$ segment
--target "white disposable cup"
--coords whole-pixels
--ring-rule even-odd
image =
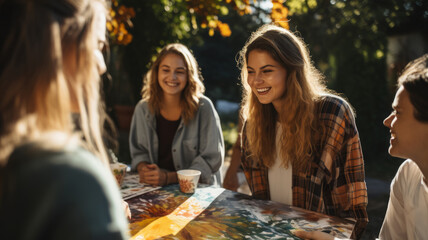
[[[122,163],[113,163],[109,165],[113,174],[116,179],[119,186],[123,183],[124,178],[126,174],[127,165]]]
[[[187,169],[183,170],[181,170],[177,171],[178,181],[179,179],[180,190],[184,193],[194,193],[198,183],[201,173],[199,170]]]

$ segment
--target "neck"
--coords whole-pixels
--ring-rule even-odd
[[[160,114],[166,119],[172,121],[178,120],[181,116],[182,109],[181,108],[181,102],[180,95],[176,96],[168,95],[164,95],[160,110]]]
[[[412,159],[418,166],[422,173],[424,177],[424,181],[428,186],[428,157],[421,157],[423,158]],[[427,154],[426,156],[428,156]]]
[[[175,108],[180,106],[181,100],[181,96],[179,95],[170,95],[164,94],[162,101],[162,105],[166,108]]]
[[[277,113],[280,113],[282,110],[282,104],[279,102],[273,102],[272,104]]]

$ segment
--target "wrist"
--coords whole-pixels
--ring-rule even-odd
[[[165,185],[168,185],[169,183],[168,177],[169,173],[168,171],[164,171],[165,175]]]

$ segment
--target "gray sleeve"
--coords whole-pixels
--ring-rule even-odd
[[[224,161],[224,143],[221,125],[219,117],[212,103],[209,99],[205,98],[201,98],[201,110],[199,139],[200,145],[199,150],[200,154],[192,161],[190,168],[193,169],[197,169],[201,171],[201,177],[200,181],[203,183],[210,183],[211,177],[214,174],[218,172],[220,168]]]
[[[132,159],[131,164],[132,170],[136,170],[137,165],[142,162],[151,163],[149,155],[148,144],[148,133],[147,120],[145,119],[143,107],[141,101],[136,107],[132,119],[130,128],[129,143],[131,157]]]

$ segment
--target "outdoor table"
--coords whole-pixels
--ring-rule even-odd
[[[318,230],[330,233],[343,238],[349,238],[352,232],[355,221],[334,217],[271,201],[255,199],[251,196],[216,187],[199,185],[194,194],[185,194],[180,191],[177,183],[126,200],[129,204],[132,215],[130,226],[131,239],[299,239],[291,233],[295,230]]]

